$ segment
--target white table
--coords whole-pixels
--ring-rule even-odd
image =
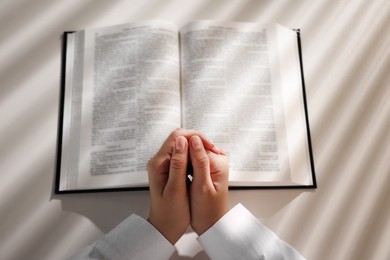
[[[203,19],[268,22],[277,22],[292,28],[301,28],[308,103],[317,178],[319,186],[317,190],[240,190],[230,191],[229,206],[241,202],[257,217],[283,239],[291,244],[308,259],[390,259],[390,1],[324,1],[114,1],[49,1],[6,0],[0,2],[0,252],[0,259],[61,259],[92,242],[133,213],[146,217],[149,209],[149,196],[147,191],[89,194],[53,195],[53,184],[55,172],[61,53],[61,32],[76,29],[150,19],[170,20],[181,26],[192,20]],[[173,259],[208,259],[195,240],[195,234],[189,230],[179,242]]]

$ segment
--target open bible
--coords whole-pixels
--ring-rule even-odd
[[[147,163],[171,132],[178,127],[200,130],[226,152],[229,158],[229,183],[231,188],[315,188],[316,184],[306,103],[299,31],[272,24],[201,21],[190,23],[180,29],[172,23],[164,21],[147,21],[64,33],[63,64],[55,192],[60,193],[148,188]]]

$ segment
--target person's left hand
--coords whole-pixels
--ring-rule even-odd
[[[204,146],[211,150],[218,152],[218,148],[201,133],[198,131],[193,130],[177,129],[168,137],[158,152],[148,163],[148,172],[151,201],[151,207],[148,220],[171,244],[175,244],[184,233],[190,222],[190,210],[188,194],[186,182],[187,182],[188,144],[187,139],[194,135],[198,135],[202,141]]]

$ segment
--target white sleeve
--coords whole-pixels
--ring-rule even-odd
[[[227,260],[234,259],[280,259],[299,260],[304,259],[295,249],[285,242],[281,240],[270,230],[263,225],[242,205],[238,204],[227,213],[207,231],[197,238],[207,254],[212,259],[223,259]]]
[[[90,259],[107,259],[111,260],[128,259],[169,259],[175,251],[175,247],[156,229],[146,220],[134,214],[125,220],[103,237],[91,245],[83,249],[67,259],[72,260],[81,259],[85,260]]]

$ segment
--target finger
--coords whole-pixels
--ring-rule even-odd
[[[172,132],[164,142],[159,151],[155,155],[148,163],[148,170],[150,190],[155,190],[160,193],[162,193],[167,183],[169,170],[170,168],[170,163],[172,155],[174,150],[176,138],[182,133],[188,135],[196,131],[188,131],[184,129],[179,128]]]
[[[176,191],[180,190],[182,191],[186,189],[186,181],[187,175],[186,175],[188,159],[188,143],[186,137],[180,136],[175,139],[175,144],[170,162],[170,166],[168,179],[167,183],[166,188],[171,191]]]
[[[161,157],[167,155],[171,156],[173,152],[173,148],[175,145],[175,141],[178,136],[184,136],[188,141],[192,136],[196,135],[200,137],[202,141],[205,148],[210,150],[218,154],[224,154],[224,152],[219,148],[209,139],[202,133],[200,131],[194,130],[189,130],[181,128],[178,128],[170,134],[170,135],[165,141],[160,149],[158,153]]]
[[[148,176],[150,192],[153,194],[162,194],[164,188],[167,182],[169,165],[169,160],[168,163],[166,163],[154,156],[148,163]],[[165,172],[161,169],[166,169]]]
[[[229,165],[227,156],[225,155],[216,154],[210,151],[207,151],[207,154],[209,158],[210,164],[210,173],[213,174],[213,173],[224,172],[227,176],[228,174]]]
[[[180,130],[183,130],[183,137],[184,135],[187,139],[188,141],[192,136],[196,135],[199,136],[202,141],[205,148],[217,154],[225,154],[225,152],[211,141],[205,134],[197,130],[189,129],[191,130],[182,129]]]
[[[229,171],[228,158],[224,155],[220,155],[207,151],[210,163],[210,174],[212,181],[213,184],[216,190],[220,189],[221,188],[228,187]]]
[[[189,147],[190,157],[192,165],[193,171],[193,183],[203,184],[212,186],[210,174],[210,164],[209,159],[200,137],[195,135],[190,138]]]

